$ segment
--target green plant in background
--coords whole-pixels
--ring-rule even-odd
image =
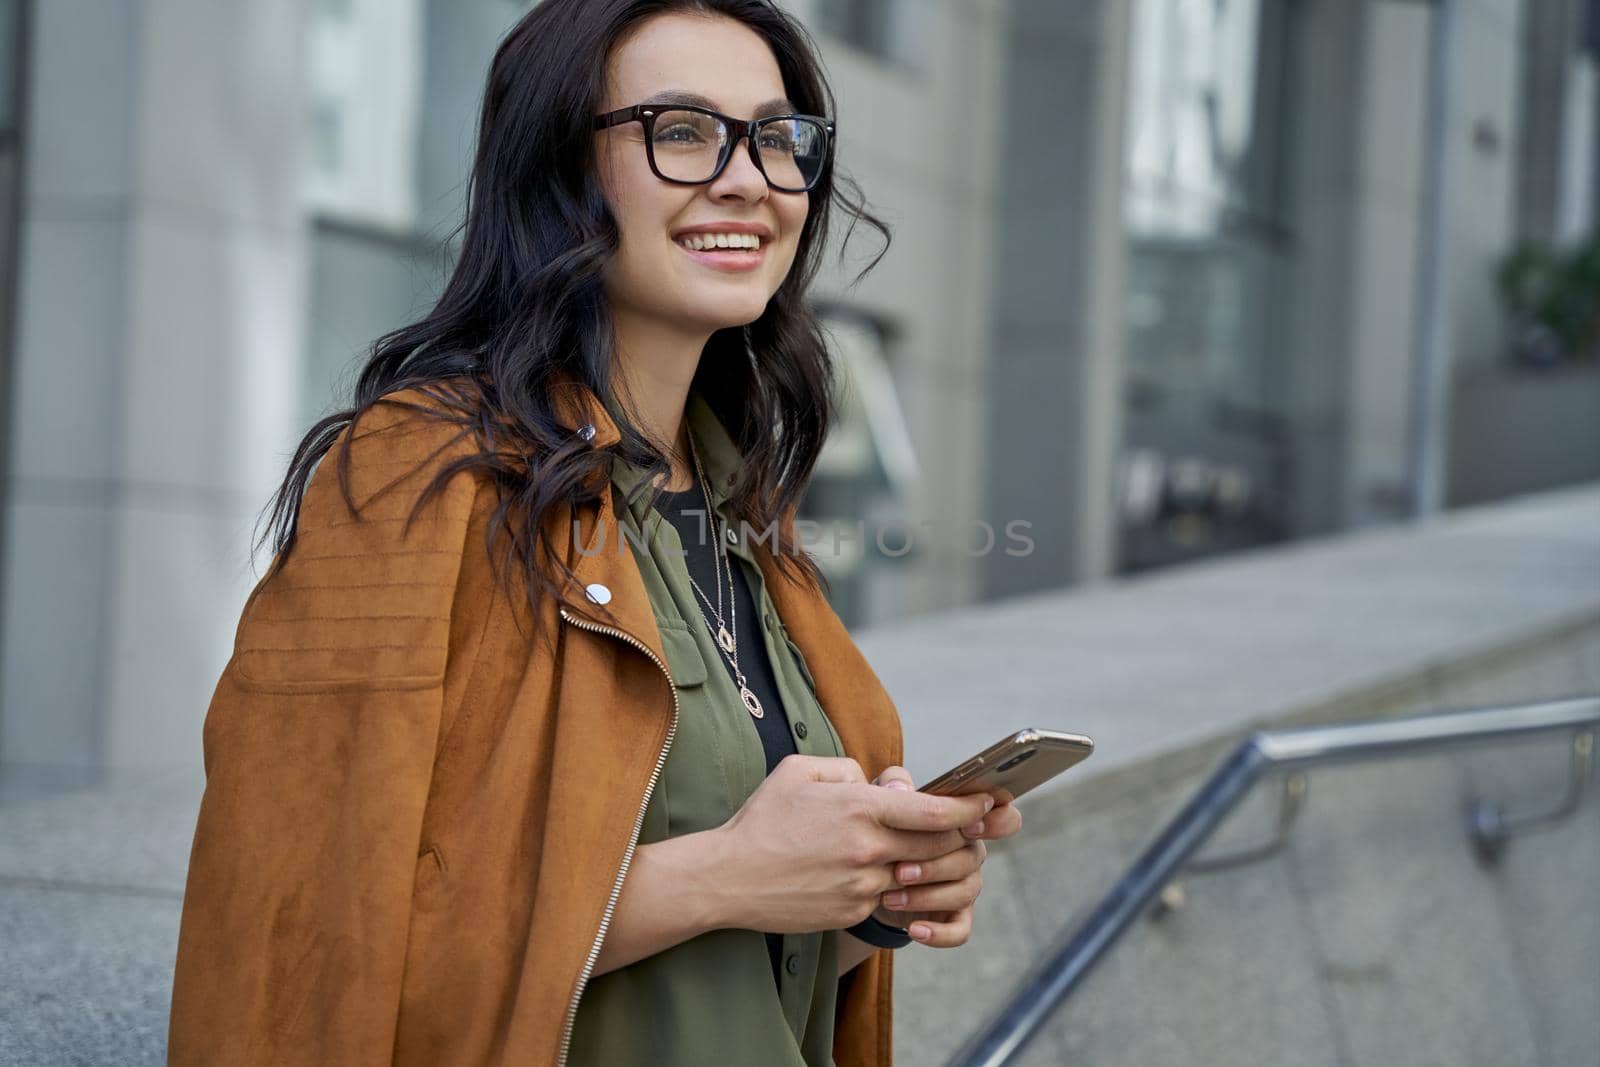
[[[1520,363],[1546,365],[1567,361],[1600,359],[1600,229],[1596,229],[1587,239],[1564,251],[1542,242],[1523,242],[1503,259],[1497,271],[1498,288],[1510,318],[1513,357]]]

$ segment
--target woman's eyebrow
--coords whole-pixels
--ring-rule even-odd
[[[688,90],[669,89],[655,93],[642,103],[655,105],[686,104],[721,111],[716,102],[705,96]],[[797,110],[794,104],[786,98],[782,97],[764,102],[755,108],[751,118],[758,118],[793,113]]]

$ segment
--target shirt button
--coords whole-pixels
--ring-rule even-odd
[[[799,721],[794,724],[794,730],[797,736],[801,739],[806,739],[808,732],[807,724],[803,721]]]
[[[800,968],[800,960],[798,954],[792,954],[787,958],[786,965],[786,970],[791,976],[798,975]]]
[[[586,441],[592,440],[596,431],[593,423],[586,423],[578,429],[579,435]]]
[[[608,587],[601,583],[591,583],[585,587],[585,594],[591,601],[602,605],[608,603],[612,595]]]
[[[738,544],[738,536],[736,530],[731,526],[727,528],[726,533],[727,539],[730,544]]]

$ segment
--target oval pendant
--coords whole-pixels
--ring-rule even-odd
[[[741,697],[749,713],[755,718],[759,719],[764,717],[764,710],[757,696],[746,686],[741,686]]]
[[[725,626],[719,626],[717,634],[717,639],[720,646],[727,652],[732,653],[735,651],[735,639]]]

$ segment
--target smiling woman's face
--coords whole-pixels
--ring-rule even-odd
[[[724,171],[713,183],[684,186],[659,179],[648,166],[643,123],[629,122],[596,132],[600,184],[620,230],[621,247],[604,283],[614,313],[655,320],[674,330],[709,331],[748,323],[758,318],[790,270],[809,207],[809,193],[772,190],[748,153],[748,141],[735,145]],[[649,101],[671,91],[695,94],[716,110],[739,119],[755,118],[758,106],[786,97],[780,70],[764,38],[733,18],[676,14],[659,15],[640,24],[609,58],[606,96],[598,114]],[[733,223],[765,227],[759,251],[694,252],[679,242],[679,233]]]

